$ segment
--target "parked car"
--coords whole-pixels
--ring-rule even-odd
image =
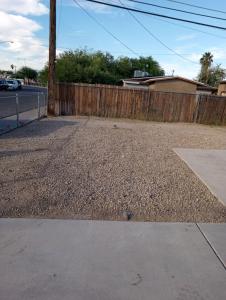
[[[22,86],[24,85],[24,79],[17,78],[15,79],[20,81]]]
[[[7,80],[8,88],[8,90],[17,90],[19,85],[17,81],[18,80],[12,80],[14,79],[10,80]]]
[[[22,88],[22,82],[20,80],[16,79],[16,80],[18,83],[18,90],[21,90]]]
[[[8,86],[7,81],[4,79],[0,79],[0,90],[7,90]]]

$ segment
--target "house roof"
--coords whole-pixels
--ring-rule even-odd
[[[197,85],[197,90],[201,90],[206,91],[204,90],[209,91],[217,91],[217,89],[218,88],[214,87],[207,85],[202,85],[204,86],[200,85]]]
[[[124,79],[121,80],[125,81],[140,82],[146,81],[153,78],[157,78],[155,79],[159,78],[168,77],[166,76],[157,76],[153,77],[149,76],[147,77],[136,77]]]
[[[204,90],[215,90],[215,88],[200,82],[182,77],[178,76],[157,76],[153,77],[143,77],[133,78],[123,79],[124,82],[130,82],[134,84],[147,85],[154,84],[152,83],[163,81],[179,80],[187,82],[193,84],[197,86],[197,89]],[[226,81],[225,82],[226,84]]]

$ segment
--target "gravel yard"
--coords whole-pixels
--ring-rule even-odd
[[[173,152],[172,148],[226,149],[226,127],[214,127],[194,124],[172,123],[160,123],[137,121],[132,120],[77,117],[48,118],[30,124],[0,137],[0,164],[1,168],[0,181],[0,217],[38,217],[124,220],[129,212],[132,216],[131,220],[154,221],[215,222],[226,222],[226,209],[210,192],[206,187],[177,155]]]

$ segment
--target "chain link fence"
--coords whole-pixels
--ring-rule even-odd
[[[3,95],[0,95],[0,135],[7,132],[11,130],[22,126],[33,121],[47,116],[47,94],[43,92],[38,92],[34,93],[18,93],[11,95],[7,94]]]

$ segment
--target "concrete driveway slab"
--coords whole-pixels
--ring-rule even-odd
[[[199,226],[206,238],[209,242],[220,258],[226,269],[226,223],[216,224],[201,223]]]
[[[214,195],[226,206],[226,150],[213,150],[191,149],[181,149],[177,148],[173,150],[180,156],[180,157],[207,186]]]
[[[135,300],[139,299],[172,300],[200,299],[207,300],[226,299],[226,292],[225,288],[226,276],[225,270],[217,257],[195,224],[187,223],[144,223],[97,221],[22,219],[0,219],[0,292],[2,300],[47,299],[100,300],[104,299],[113,300]]]

